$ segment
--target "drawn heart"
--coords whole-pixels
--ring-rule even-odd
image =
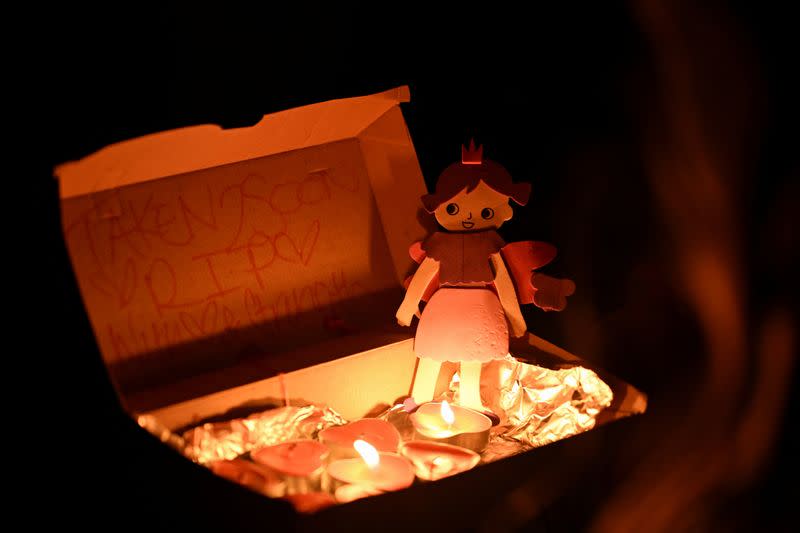
[[[238,328],[240,324],[240,320],[236,319],[235,315],[231,309],[226,306],[222,306],[223,315],[223,319],[224,329],[229,330]]]
[[[300,253],[301,259],[304,265],[307,265],[310,260],[319,236],[320,228],[320,220],[314,220],[304,238],[302,243]]]
[[[274,244],[279,257],[290,263],[299,262],[307,266],[312,256],[320,233],[320,220],[314,220],[303,238],[299,247],[296,243],[288,234],[284,233],[276,234]]]
[[[216,330],[218,314],[218,306],[216,301],[211,301],[206,306],[202,313],[199,323],[194,316],[187,312],[182,312],[179,314],[180,320],[186,331],[195,338],[206,336]]]

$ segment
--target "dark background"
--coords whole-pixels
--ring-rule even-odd
[[[649,414],[596,431],[593,460],[567,473],[575,481],[534,512],[520,512],[507,526],[527,530],[557,531],[607,527],[598,518],[628,479],[642,482],[641,505],[659,505],[644,494],[660,480],[648,453],[703,405],[708,364],[705,332],[672,262],[682,244],[670,218],[681,205],[661,202],[652,174],[653,150],[669,127],[671,89],[654,47],[652,18],[627,2],[536,4],[524,13],[453,7],[437,16],[432,5],[376,4],[369,8],[302,9],[240,8],[227,2],[208,9],[189,2],[60,8],[36,15],[31,47],[40,50],[28,63],[28,123],[34,125],[34,231],[42,233],[29,252],[40,259],[29,271],[42,293],[28,296],[44,305],[46,330],[35,335],[38,402],[32,416],[48,458],[31,489],[48,504],[36,517],[77,524],[243,528],[268,523],[267,509],[244,491],[221,490],[199,469],[181,463],[122,414],[93,339],[60,233],[58,189],[51,170],[57,163],[80,158],[111,143],[163,130],[209,122],[232,127],[252,125],[264,114],[330,99],[369,94],[408,84],[412,101],[402,107],[428,185],[460,154],[460,144],[474,137],[489,156],[505,165],[516,179],[533,183],[532,199],[501,232],[507,240],[534,239],[556,243],[561,255],[546,272],[575,279],[579,288],[566,311],[558,315],[526,310],[530,330],[589,359],[649,393]],[[787,13],[718,2],[701,9],[679,2],[665,8],[678,48],[706,57],[693,72],[703,115],[700,121],[722,167],[720,183],[731,188],[734,225],[720,231],[736,242],[747,343],[745,369],[755,373],[761,366],[757,339],[763,316],[791,306],[797,287],[789,266],[796,255],[797,139],[793,108],[798,92],[793,77],[798,49]],[[788,529],[792,496],[789,462],[797,441],[787,437],[798,407],[790,384],[765,389],[782,391],[762,415],[775,422],[757,471],[739,486],[722,479],[706,488],[671,524],[675,530]],[[500,495],[476,529],[485,530],[494,516],[512,516],[512,494]],[[755,395],[749,377],[741,390],[731,387],[733,411],[744,410]],[[514,502],[525,498],[525,474],[521,474]],[[714,143],[734,132],[741,143]],[[677,454],[665,457],[664,463],[681,464]],[[241,513],[255,507],[266,516]]]

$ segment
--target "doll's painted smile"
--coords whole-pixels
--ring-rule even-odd
[[[465,229],[471,229],[475,224],[474,222],[470,221],[462,221],[461,224]]]

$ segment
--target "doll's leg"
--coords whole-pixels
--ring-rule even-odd
[[[480,380],[482,365],[481,361],[462,361],[460,365],[461,372],[460,374],[459,397],[459,402],[462,406],[481,411],[485,410],[480,397]]]
[[[412,396],[417,404],[421,404],[432,400],[434,395],[440,369],[442,362],[431,359],[420,357],[415,376],[412,391]]]

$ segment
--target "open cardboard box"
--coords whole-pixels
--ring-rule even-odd
[[[160,133],[109,146],[81,160],[58,166],[65,238],[80,290],[101,352],[124,409],[133,417],[150,413],[172,431],[269,399],[288,397],[331,406],[349,420],[360,418],[377,404],[390,402],[410,392],[416,362],[412,332],[395,325],[394,313],[403,296],[402,282],[413,267],[407,248],[430,231],[421,212],[420,198],[427,190],[398,104],[410,100],[407,86],[378,94],[327,102],[267,115],[253,127],[225,130],[210,124]],[[442,519],[435,505],[454,489],[476,500],[497,493],[522,463],[535,460],[539,450],[477,468],[455,477],[297,517],[299,524],[317,524],[349,513],[350,528],[368,524],[377,509],[414,503],[415,516],[427,515],[430,526]],[[512,342],[511,354],[544,366],[582,365],[595,371],[612,389],[615,401],[599,415],[598,423],[645,411],[646,399],[641,392],[534,335]],[[410,518],[397,516],[396,527]],[[450,516],[443,524],[457,525]]]

